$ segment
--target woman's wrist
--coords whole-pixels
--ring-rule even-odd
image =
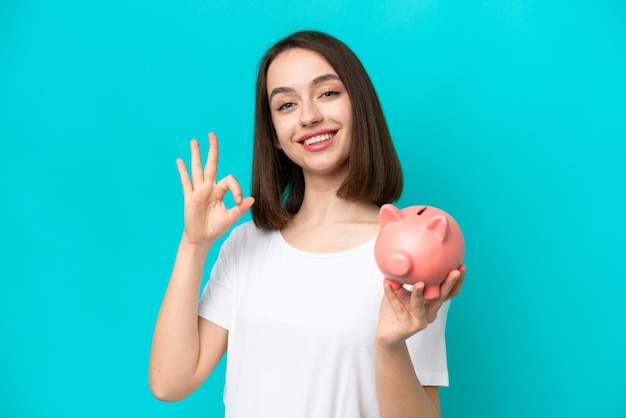
[[[202,255],[206,255],[210,249],[213,244],[213,241],[209,241],[197,242],[190,239],[186,232],[183,232],[180,242],[179,247],[181,249],[183,249],[192,253],[196,253]]]
[[[382,350],[390,354],[405,351],[407,350],[406,341],[404,340],[391,341],[384,339],[380,338],[376,338],[376,350]]]

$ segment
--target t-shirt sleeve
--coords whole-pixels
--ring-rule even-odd
[[[447,317],[450,301],[446,301],[441,307],[438,313],[436,320],[432,323],[424,330],[416,334],[407,340],[407,344],[413,364],[420,382],[424,386],[440,386],[447,387],[449,383],[445,337],[445,330]]]
[[[223,328],[230,329],[230,321],[234,300],[235,274],[235,268],[237,260],[236,254],[239,232],[236,227],[227,239],[226,239],[221,247],[216,261],[212,268],[209,278],[201,294],[198,307],[198,316],[208,320]]]

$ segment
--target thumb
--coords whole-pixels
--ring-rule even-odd
[[[232,223],[234,223],[245,214],[254,203],[255,199],[252,197],[246,197],[240,203],[228,210],[228,216]]]

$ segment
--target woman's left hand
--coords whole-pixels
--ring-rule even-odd
[[[416,283],[410,292],[403,287],[394,291],[387,279],[384,283],[384,295],[380,306],[379,321],[376,336],[378,343],[387,346],[393,346],[404,342],[407,338],[424,329],[436,319],[438,311],[445,301],[457,295],[460,291],[465,276],[466,268],[463,264],[458,269],[450,272],[442,284],[440,297],[436,299],[425,299],[423,295],[424,283]]]

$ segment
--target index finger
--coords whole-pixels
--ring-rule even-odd
[[[216,178],[218,162],[218,142],[216,134],[213,132],[208,133],[209,145],[209,150],[207,158],[207,161],[204,172],[204,180],[209,182],[214,183]]]

